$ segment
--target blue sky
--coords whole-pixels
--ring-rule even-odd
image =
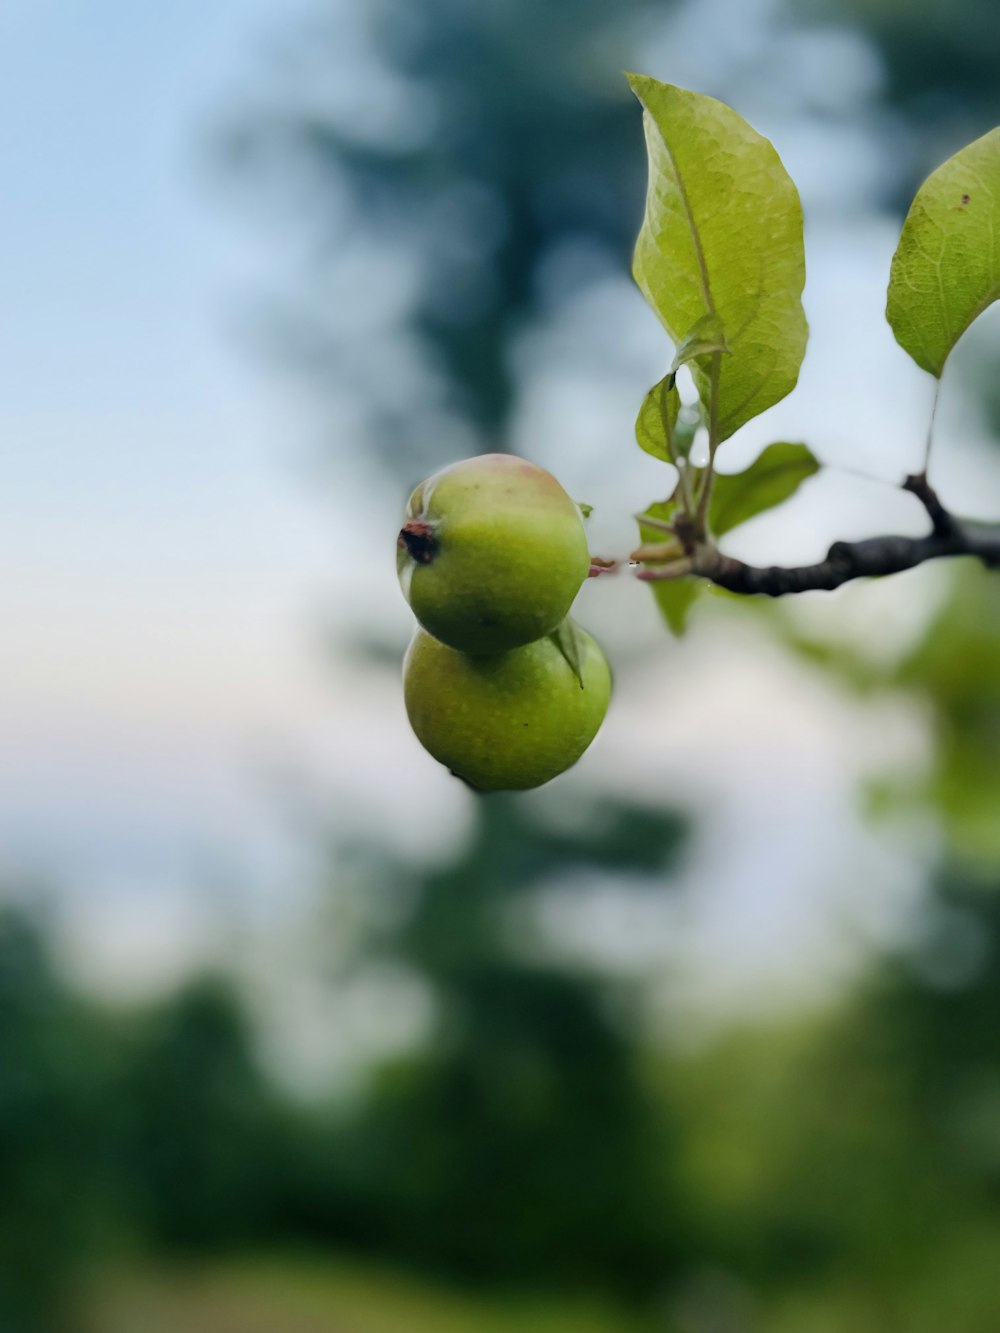
[[[199,511],[225,512],[228,487],[247,483],[256,440],[243,436],[256,378],[235,353],[226,316],[248,258],[246,239],[232,218],[215,213],[198,179],[208,156],[203,138],[277,5],[241,3],[148,5],[9,0],[0,11],[0,107],[5,188],[0,206],[5,316],[0,327],[2,452],[8,540],[12,525],[21,549],[41,559],[74,550],[78,559],[96,560],[142,534],[132,547],[134,559],[183,561],[185,542],[173,523],[198,523]]]
[[[0,325],[0,602],[5,628],[0,654],[0,863],[78,869],[113,846],[131,868],[142,846],[163,870],[163,848],[210,841],[218,824],[246,827],[245,816],[224,812],[241,754],[315,707],[313,675],[300,619],[319,596],[329,549],[323,509],[310,502],[296,480],[297,438],[286,392],[238,345],[236,312],[253,296],[266,268],[264,251],[212,193],[208,133],[264,53],[269,32],[292,12],[277,1],[168,4],[7,0],[0,7],[0,156],[5,184],[0,201],[3,315]]]

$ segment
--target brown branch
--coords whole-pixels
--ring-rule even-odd
[[[775,597],[815,590],[833,590],[856,578],[884,576],[904,571],[934,559],[958,556],[976,557],[989,567],[1000,567],[1000,524],[961,520],[948,513],[923,474],[907,477],[902,487],[921,501],[933,524],[930,534],[917,538],[894,535],[876,537],[854,542],[838,541],[831,546],[824,560],[812,565],[794,567],[754,566],[724,554],[711,544],[700,545],[692,555],[691,572],[735,593]],[[638,577],[650,582],[676,573],[654,569],[644,570]]]

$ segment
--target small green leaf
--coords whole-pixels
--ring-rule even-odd
[[[668,627],[677,638],[683,637],[687,628],[687,620],[690,609],[703,589],[702,583],[691,576],[682,578],[650,583],[658,607]]]
[[[550,635],[568,663],[579,681],[581,689],[584,688],[583,664],[585,657],[585,646],[580,629],[572,619],[566,617]]]
[[[671,632],[677,637],[682,637],[686,629],[688,612],[704,587],[703,582],[692,577],[684,577],[650,583],[656,603]],[[660,523],[668,523],[677,512],[679,505],[673,496],[670,500],[653,504],[638,519],[640,538],[641,543],[655,543],[664,540],[664,532],[643,520],[650,519]]]
[[[667,462],[673,462],[676,457],[674,431],[681,405],[672,374],[668,374],[646,393],[640,408],[635,427],[636,439],[642,449],[653,456]]]
[[[709,528],[718,537],[758,514],[779,505],[792,496],[803,482],[820,470],[821,465],[805,444],[781,442],[768,446],[744,472],[733,475],[716,475],[709,510]]]
[[[891,266],[886,313],[896,339],[920,367],[939,378],[952,348],[974,319],[1000,296],[1000,129],[995,129],[958,152],[930,175],[918,191],[907,215]]]
[[[594,506],[583,502],[577,502],[577,507],[585,520],[592,516]]]
[[[730,353],[722,322],[716,314],[708,313],[699,319],[677,348],[670,372],[675,376],[680,367],[697,359],[717,352],[726,354]]]
[[[639,527],[640,543],[660,543],[668,538],[670,525],[680,510],[682,496],[679,482],[668,499],[651,504],[644,512],[635,516]]]
[[[802,214],[797,192],[772,145],[726,105],[711,98],[639,75],[627,76],[643,108],[650,175],[645,214],[634,253],[633,272],[639,288],[678,348],[709,315],[724,329],[730,354],[721,359],[717,426],[720,440],[785,396],[796,384],[808,334],[801,298],[805,277]],[[695,359],[691,369],[703,404],[708,402],[710,367]]]

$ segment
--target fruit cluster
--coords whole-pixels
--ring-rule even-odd
[[[405,657],[403,673],[406,710],[414,732],[431,755],[474,788],[482,791],[528,789],[545,783],[573,765],[591,743],[605,717],[611,690],[610,670],[599,645],[566,615],[591,566],[581,512],[550,472],[515,456],[491,453],[465,460],[436,473],[412,492],[396,547],[400,584],[420,625]]]

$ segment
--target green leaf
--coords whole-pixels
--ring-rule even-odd
[[[574,621],[567,616],[550,635],[575,674],[582,690],[584,684],[583,665],[585,657],[585,646],[580,629]]]
[[[732,475],[716,475],[709,510],[709,528],[718,537],[758,514],[779,505],[792,496],[803,482],[820,470],[821,465],[805,444],[781,442],[769,445],[743,473]]]
[[[667,462],[674,462],[675,455],[674,431],[681,405],[672,374],[668,374],[646,393],[640,408],[635,427],[636,439],[642,449],[653,456]]]
[[[995,129],[958,152],[930,175],[918,191],[907,215],[891,266],[886,313],[896,339],[920,367],[939,378],[947,358],[958,339],[979,314],[1000,297],[1000,129]]]
[[[687,628],[687,620],[690,609],[703,589],[703,584],[691,576],[678,579],[660,581],[649,584],[653,591],[655,601],[668,627],[676,637],[683,637]]]
[[[730,354],[721,358],[718,427],[720,441],[790,392],[797,380],[808,332],[801,301],[805,272],[801,205],[795,188],[772,145],[726,105],[708,97],[638,75],[627,76],[643,108],[649,166],[646,208],[633,259],[634,279],[677,347],[681,346],[702,320],[711,315],[723,329]],[[691,367],[702,403],[708,403],[711,354],[697,354]]]
[[[585,520],[592,516],[594,506],[583,502],[577,502],[577,507]]]
[[[678,347],[671,368],[671,374],[675,376],[680,367],[702,357],[716,352],[728,354],[730,350],[721,321],[715,313],[708,313],[698,320]]]
[[[640,544],[661,543],[671,538],[668,528],[680,509],[681,494],[679,484],[667,500],[651,504],[643,513],[636,516],[636,520],[639,526]]]
[[[686,629],[688,612],[704,587],[703,582],[691,576],[649,583],[659,609],[671,632],[677,637],[682,637]],[[644,522],[648,518],[661,523],[668,523],[678,510],[678,501],[672,496],[671,500],[652,504],[645,513],[638,518],[640,541],[652,543],[662,542],[667,537],[663,531]]]

